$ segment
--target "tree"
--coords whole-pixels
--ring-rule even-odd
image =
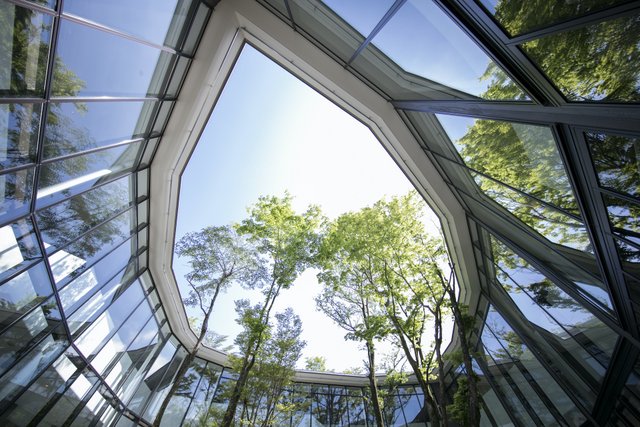
[[[245,286],[252,286],[260,276],[263,266],[253,250],[231,227],[226,226],[208,227],[198,232],[188,233],[175,244],[175,252],[177,256],[187,258],[191,270],[184,277],[190,289],[189,294],[183,301],[185,305],[199,309],[203,317],[197,332],[195,344],[183,361],[177,373],[176,378],[182,378],[195,358],[198,350],[208,334],[209,320],[220,292],[225,290],[233,283],[239,283]],[[154,426],[159,426],[163,415],[173,395],[178,389],[180,381],[175,381],[163,401],[154,420]]]
[[[274,424],[276,414],[281,406],[280,401],[286,386],[291,383],[295,374],[295,366],[306,343],[300,337],[302,330],[301,321],[290,307],[286,311],[276,314],[276,329],[265,342],[263,348],[259,350],[254,367],[251,372],[242,396],[242,412],[239,420],[242,425],[261,426],[270,426]],[[238,305],[241,319],[253,319],[253,316],[246,317],[242,308],[247,306],[242,303]],[[240,370],[242,366],[234,366],[243,360],[238,357],[232,357],[232,367]],[[248,331],[239,336],[240,341],[244,340],[251,336],[253,331]],[[249,329],[252,325],[251,321],[243,326]],[[237,342],[238,346],[243,346],[242,342]],[[257,313],[254,309],[253,314]]]
[[[378,242],[370,240],[376,237],[372,228],[376,226],[368,217],[368,210],[360,212],[343,214],[330,225],[322,244],[318,262],[321,271],[318,275],[319,281],[325,285],[322,291],[316,299],[316,306],[339,326],[347,331],[345,339],[364,342],[367,355],[366,366],[373,411],[378,426],[385,426],[376,377],[376,361],[375,342],[386,336],[390,330],[382,309],[375,296],[377,276],[378,272],[375,268],[375,252]]]
[[[236,226],[237,233],[247,239],[253,246],[265,268],[261,269],[257,284],[262,290],[263,302],[254,308],[254,312],[248,321],[247,336],[243,338],[240,350],[242,356],[238,364],[238,379],[235,384],[221,425],[227,427],[232,425],[235,415],[250,373],[256,362],[258,354],[268,337],[268,326],[272,308],[277,297],[283,289],[288,289],[305,269],[310,266],[316,255],[319,239],[317,231],[322,221],[319,208],[311,205],[303,214],[297,214],[291,206],[292,198],[287,192],[284,197],[266,196],[260,197],[256,204],[248,209],[249,217]]]
[[[312,357],[307,357],[305,360],[305,370],[313,371],[318,372],[330,372],[326,365],[327,362],[325,357],[321,356],[314,356]]]

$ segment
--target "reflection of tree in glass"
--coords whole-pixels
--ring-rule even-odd
[[[636,14],[552,35],[528,42],[523,45],[525,50],[570,100],[602,100],[636,102],[640,100],[638,74],[638,65],[640,61],[640,17]],[[547,24],[549,16],[558,17],[572,17],[578,12],[601,7],[616,0],[591,0],[576,2],[561,1],[529,2],[502,0],[495,6],[495,16],[508,31],[515,34]],[[579,2],[580,10],[575,9]]]
[[[623,136],[603,134],[604,133],[587,133],[585,136],[588,142],[601,186],[634,196],[640,195],[640,139]]]

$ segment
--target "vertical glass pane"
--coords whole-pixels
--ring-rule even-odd
[[[14,403],[9,410],[5,411],[0,417],[0,421],[5,425],[26,425],[35,418],[48,401],[54,397],[59,387],[64,386],[67,381],[75,374],[79,367],[82,367],[82,363],[73,349],[68,348],[49,368],[40,375],[37,379]]]
[[[0,104],[0,170],[7,168],[14,167],[22,164],[33,163],[35,160],[37,140],[41,110],[41,105],[37,104]]]
[[[522,364],[538,384],[545,392],[558,411],[567,419],[580,419],[582,415],[575,406],[564,391],[519,336],[495,309],[491,307],[485,324],[486,332],[483,332],[482,339],[487,351],[495,362],[500,364],[518,362]],[[558,376],[565,378],[565,386],[572,388],[572,393],[588,407],[592,407],[595,397],[595,393],[587,388],[584,382],[578,378],[572,368],[558,359],[558,354],[546,355],[546,360]]]
[[[163,44],[170,29],[180,29],[184,24],[188,10],[192,0],[167,0],[160,2],[156,0],[139,0],[134,3],[124,0],[112,0],[108,2],[97,0],[65,0],[64,7],[64,12],[76,15],[121,31],[140,37],[157,44]],[[172,43],[168,43],[171,47],[175,47]]]
[[[0,282],[21,269],[28,264],[41,257],[41,253],[36,238],[31,221],[29,219],[25,219],[12,224],[0,228]]]
[[[490,99],[525,99],[526,97],[506,75],[440,8],[430,1],[408,0],[385,26],[374,38],[371,42],[405,71],[451,87],[466,93]],[[502,86],[507,86],[510,90],[504,90]]]
[[[1,2],[0,7],[0,66],[0,95],[9,96],[42,96],[44,92],[44,83],[49,51],[50,31],[53,17],[5,2]]]
[[[134,284],[126,289],[111,305],[76,341],[77,347],[83,355],[88,358],[94,356],[108,338],[113,334],[135,309],[144,296],[142,289],[138,284]]]
[[[92,371],[85,369],[69,386],[63,393],[61,397],[49,411],[41,420],[37,427],[58,427],[64,424],[71,416],[76,407],[80,405],[83,398],[90,393],[96,382],[96,378]]]
[[[61,354],[68,345],[63,329],[59,328],[44,339],[26,355],[3,376],[0,379],[0,401],[5,401],[14,399],[20,393],[24,390],[31,381],[39,376],[47,367],[52,362]]]
[[[591,132],[584,135],[588,142],[601,186],[606,187],[631,196],[640,197],[640,139],[636,137],[630,137]]]
[[[635,14],[551,35],[522,44],[526,52],[570,101],[583,101],[638,102],[640,98],[640,15]]]
[[[0,221],[5,222],[11,220],[28,213],[32,197],[34,174],[34,168],[28,168],[17,171],[0,174]]]
[[[607,195],[604,195],[603,198],[605,202],[608,213],[609,219],[616,233],[628,239],[637,244],[640,244],[640,204],[633,203],[623,199]]]
[[[57,75],[54,75],[52,90],[54,96],[125,96],[138,97],[158,94],[148,92],[156,66],[162,56],[171,56],[157,49],[66,20],[61,21],[56,66]],[[83,83],[75,85],[70,91],[65,77],[71,73]],[[66,70],[61,69],[66,66]]]
[[[141,113],[157,103],[153,101],[145,102],[96,102],[74,103],[50,103],[48,111],[43,153],[44,159],[50,159],[112,144],[144,136],[149,126],[148,118]]]
[[[2,330],[12,322],[51,295],[52,289],[44,264],[40,262],[33,267],[10,280],[0,286],[0,330]]]

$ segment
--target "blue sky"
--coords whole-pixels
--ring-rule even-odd
[[[326,215],[333,218],[346,211],[357,210],[384,197],[407,193],[413,187],[368,128],[251,47],[245,46],[182,177],[176,238],[210,225],[222,225],[237,222],[246,217],[246,207],[254,203],[260,195],[282,195],[286,189],[295,197],[294,206],[301,211],[311,203],[320,205]],[[283,292],[276,305],[278,312],[290,305],[301,316],[307,345],[303,358],[318,355],[327,357],[329,367],[338,370],[362,365],[363,356],[354,342],[344,342],[344,331],[332,325],[330,320],[316,311],[313,297],[320,289],[313,270],[303,274],[291,289]],[[229,344],[239,329],[235,323],[234,299],[255,295],[241,289],[232,289],[219,301],[210,325],[211,329],[230,337]],[[179,283],[186,269],[177,258],[173,265]]]

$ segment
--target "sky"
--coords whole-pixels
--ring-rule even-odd
[[[248,45],[243,50],[182,177],[176,236],[179,240],[186,232],[199,230],[210,225],[223,225],[241,221],[246,215],[246,209],[262,195],[282,195],[288,190],[294,197],[294,208],[301,212],[310,204],[318,204],[329,218],[373,204],[382,197],[408,193],[413,187],[368,128]],[[303,339],[308,342],[298,366],[303,367],[305,357],[324,356],[330,369],[340,371],[361,365],[364,357],[357,343],[344,341],[345,332],[316,310],[313,298],[321,289],[312,270],[306,270],[290,289],[283,291],[276,303],[275,310],[280,312],[290,305],[303,321]],[[235,322],[234,299],[246,297],[258,298],[259,294],[236,287],[220,298],[210,323],[210,329],[230,337],[229,344],[240,329]],[[175,257],[174,268],[179,284],[187,270],[182,259]]]

